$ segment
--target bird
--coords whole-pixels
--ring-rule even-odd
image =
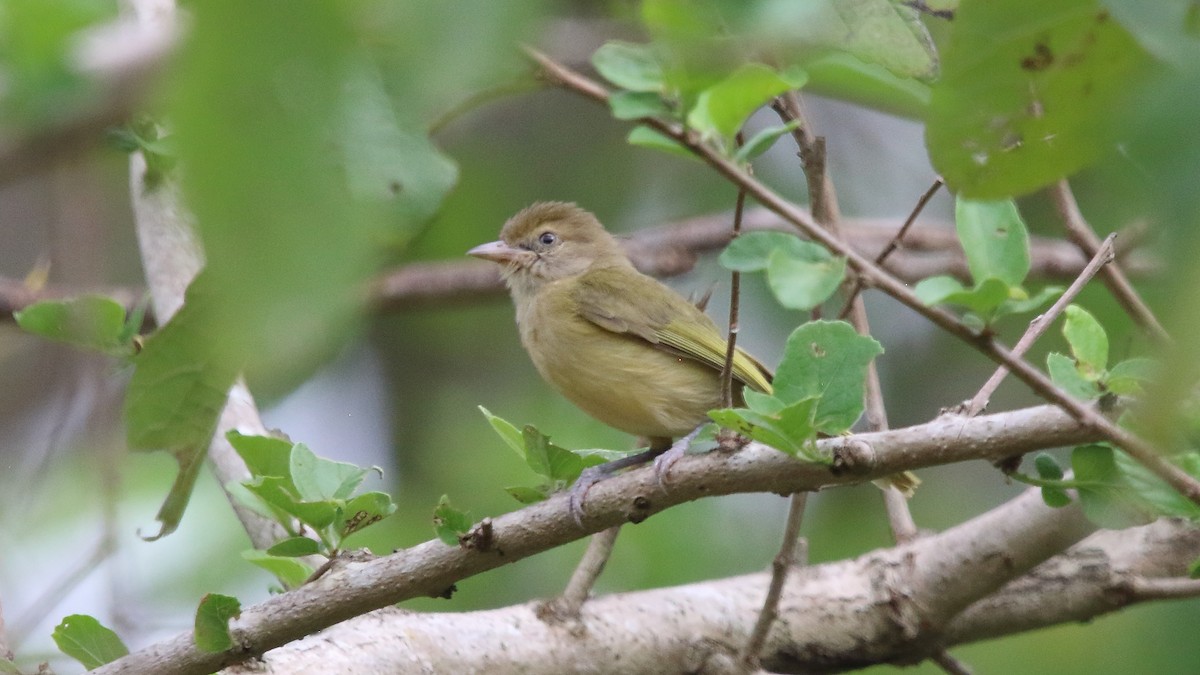
[[[507,220],[500,232],[500,239],[471,248],[466,254],[502,265],[501,275],[512,296],[520,340],[542,378],[585,413],[611,427],[650,440],[643,462],[672,448],[673,439],[687,436],[708,421],[708,411],[722,407],[721,378],[728,348],[725,336],[702,310],[665,284],[637,270],[616,240],[591,213],[573,203],[551,201],[531,204]],[[772,373],[741,347],[735,348],[732,359],[733,403],[741,406],[744,388],[772,394]],[[632,464],[618,460],[615,468]]]

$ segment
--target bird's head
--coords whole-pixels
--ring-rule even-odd
[[[514,292],[534,291],[543,284],[579,275],[593,268],[630,264],[617,242],[603,227],[593,214],[571,203],[555,202],[540,202],[527,207],[509,219],[501,230],[500,240],[481,245],[469,250],[467,254],[502,264],[505,281]]]

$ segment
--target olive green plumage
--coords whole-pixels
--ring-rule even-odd
[[[706,420],[707,411],[720,406],[720,373],[725,360],[726,340],[710,318],[669,287],[635,269],[617,243],[592,214],[570,203],[536,203],[513,216],[502,229],[500,241],[474,248],[471,254],[501,263],[516,306],[521,340],[541,375],[562,394],[593,417],[620,430],[656,439],[682,436]],[[739,393],[743,385],[770,393],[770,374],[742,349],[735,350],[734,375]]]

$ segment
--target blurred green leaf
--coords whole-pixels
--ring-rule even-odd
[[[1069,344],[1081,376],[1090,381],[1096,381],[1104,374],[1108,360],[1108,339],[1105,330],[1093,316],[1081,307],[1073,304],[1067,307],[1065,311],[1066,318],[1063,329],[1063,334]]]
[[[614,119],[631,120],[650,117],[657,117],[669,115],[672,111],[657,93],[620,91],[609,96],[608,103]]]
[[[195,645],[201,650],[212,653],[226,651],[235,645],[229,630],[229,620],[240,616],[241,610],[240,602],[234,597],[211,593],[203,597],[195,613],[194,636]]]
[[[0,657],[0,674],[7,675],[22,675],[21,671],[14,662],[9,659],[4,657]]]
[[[930,305],[949,304],[965,307],[983,319],[988,324],[1000,308],[1009,298],[1011,289],[1005,282],[995,278],[986,278],[974,288],[967,289],[951,277],[940,276],[925,279],[918,283],[913,292],[923,301]]]
[[[1105,387],[1111,392],[1121,395],[1134,395],[1142,393],[1144,383],[1151,381],[1161,369],[1161,365],[1155,360],[1143,357],[1136,357],[1119,362],[1109,369],[1107,376],[1104,380]]]
[[[787,405],[772,395],[758,392],[748,388],[743,391],[743,396],[748,408],[760,414],[769,416],[778,414]]]
[[[1075,448],[1072,453],[1071,462],[1081,506],[1088,519],[1102,527],[1118,529],[1145,524],[1153,520],[1152,514],[1140,497],[1125,481],[1114,459],[1114,449],[1103,445],[1088,445]]]
[[[1132,493],[1155,514],[1168,517],[1181,517],[1194,521],[1200,521],[1200,506],[1180,493],[1138,462],[1123,452],[1113,451],[1113,461],[1122,476],[1122,483],[1128,486]],[[1200,453],[1190,452],[1173,456],[1169,459],[1194,478],[1200,478]]]
[[[899,76],[878,65],[866,62],[852,55],[839,52],[832,52],[804,62],[804,66],[810,77],[807,88],[815,93],[847,101],[908,118],[921,118],[925,115],[930,99],[930,86],[914,78]]]
[[[1096,383],[1081,375],[1074,360],[1064,354],[1056,353],[1047,354],[1047,370],[1054,383],[1073,397],[1083,400],[1090,400],[1096,398],[1102,393]]]
[[[81,662],[87,670],[91,670],[129,654],[127,648],[115,632],[104,626],[96,619],[87,615],[76,614],[65,617],[55,628],[52,634],[53,641],[63,653]]]
[[[632,145],[659,150],[698,161],[700,161],[695,154],[673,139],[664,135],[653,129],[643,126],[638,126],[631,129],[626,141]]]
[[[863,412],[863,389],[868,363],[884,351],[879,343],[870,337],[859,335],[849,324],[839,321],[813,321],[800,326],[789,337],[785,346],[784,357],[777,370],[773,384],[775,397],[789,404],[812,397],[819,397],[814,419],[817,430],[830,435],[839,434],[849,429]]]
[[[1067,492],[1062,488],[1051,486],[1044,486],[1040,489],[1044,504],[1052,508],[1061,508],[1070,504],[1072,500]]]
[[[989,278],[999,279],[1011,287],[1019,287],[1028,273],[1030,265],[1028,236],[1026,228],[1014,202],[1010,200],[982,202],[959,197],[956,201],[955,219],[958,236],[965,252],[972,277],[977,283]]]
[[[23,330],[48,339],[67,343],[78,347],[100,351],[109,354],[127,356],[132,354],[132,346],[126,337],[126,312],[123,306],[110,298],[96,295],[91,295],[60,301],[44,301],[36,303],[13,313],[13,317]]]
[[[266,550],[267,555],[285,557],[299,557],[318,554],[320,551],[320,545],[316,540],[303,536],[295,536],[279,541]]]
[[[1177,68],[1185,68],[1200,62],[1200,8],[1194,0],[1161,0],[1149,3],[1138,0],[1101,0],[1101,4],[1111,12],[1114,19],[1130,32],[1141,46],[1157,58],[1169,62]]]
[[[1113,148],[1112,111],[1134,92],[1137,70],[1149,61],[1144,51],[1097,0],[1065,0],[1049,3],[1038,0],[964,3],[957,11],[942,58],[941,77],[934,83],[926,124],[926,141],[934,166],[953,190],[970,199],[996,199],[1024,194],[1080,170]]]
[[[997,310],[995,314],[997,318],[1004,316],[1029,313],[1038,310],[1044,306],[1051,303],[1060,297],[1064,289],[1058,286],[1048,286],[1039,290],[1036,295],[1022,298],[1013,298],[1010,288],[1010,296]]]
[[[800,126],[800,120],[791,120],[785,124],[767,127],[759,131],[735,152],[734,159],[740,163],[749,162],[764,153],[782,136],[790,133]]]
[[[777,249],[782,249],[799,257],[805,255],[803,240],[792,233],[768,231],[744,232],[732,240],[719,257],[719,264],[732,271],[751,272],[766,270],[772,252]]]
[[[300,498],[305,501],[342,500],[349,498],[365,478],[368,471],[351,463],[339,462],[319,457],[303,443],[296,443],[292,448],[290,459],[290,476]]]
[[[253,476],[273,476],[291,479],[291,471],[290,467],[293,443],[284,439],[258,435],[245,435],[236,430],[230,430],[225,436],[245,463]]]
[[[473,524],[469,513],[457,510],[452,507],[447,495],[443,495],[435,508],[433,519],[435,534],[442,542],[450,546],[458,546],[460,542],[460,537],[466,534]]]
[[[711,138],[730,138],[738,132],[747,117],[771,98],[788,90],[802,87],[807,76],[800,72],[792,73],[787,77],[764,65],[751,63],[740,68],[726,78],[701,92],[694,107],[689,111],[687,119],[689,127],[696,129],[704,136]]]
[[[619,87],[634,92],[660,92],[664,89],[663,72],[651,46],[613,40],[605,43],[593,55],[591,61],[596,70],[610,82]]]
[[[553,489],[545,485],[539,488],[524,486],[511,486],[504,488],[506,492],[520,503],[528,505],[543,501],[547,498]]]
[[[768,284],[780,304],[789,309],[808,310],[820,305],[834,293],[845,278],[846,260],[830,256],[824,248],[809,242],[801,242],[810,256],[805,258],[795,256],[782,249],[775,250],[769,257],[767,271]]]
[[[4,64],[3,95],[0,99],[0,114],[8,125],[36,128],[53,124],[87,107],[97,89],[81,75],[71,60],[78,31],[116,17],[116,4],[110,0],[7,0],[2,4],[3,16],[0,22],[0,63]]]
[[[275,556],[271,555],[266,552],[254,549],[250,549],[242,552],[243,559],[260,568],[272,574],[287,588],[298,588],[313,574],[314,570],[306,564],[294,558]]]
[[[1035,458],[1035,468],[1040,478],[1048,480],[1062,480],[1064,473],[1054,456],[1044,452],[1038,454]]]

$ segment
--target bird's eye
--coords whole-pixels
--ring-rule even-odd
[[[557,241],[557,236],[552,232],[546,231],[548,232],[544,232],[539,236],[538,241],[541,245],[545,246],[549,246],[553,244]]]

